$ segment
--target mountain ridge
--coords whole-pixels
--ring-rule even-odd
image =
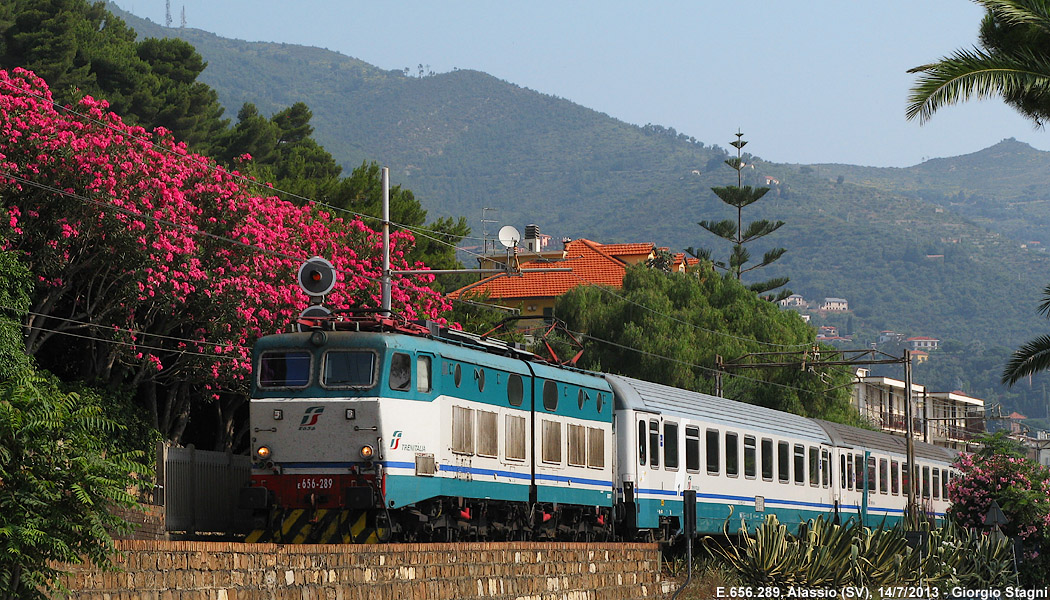
[[[333,51],[272,42],[236,42],[199,30],[164,28],[116,10],[141,36],[177,36],[195,45],[209,65],[199,79],[216,89],[228,115],[250,100],[266,115],[304,100],[314,113],[315,136],[346,169],[370,160],[390,165],[394,181],[411,190],[432,216],[467,216],[478,235],[484,231],[483,214],[504,224],[535,223],[556,239],[584,237],[604,242],[648,241],[677,250],[690,246],[711,246],[716,257],[729,251],[696,225],[698,220],[730,217],[710,187],[736,184],[735,171],[724,166],[727,151],[658,125],[636,126],[555,96],[539,93],[471,69],[409,77],[402,71],[387,71]],[[1050,256],[1038,249],[1050,245],[1050,154],[1009,138],[986,149],[961,156],[932,159],[910,167],[865,167],[852,165],[771,163],[748,154],[744,185],[772,186],[765,199],[747,208],[744,217],[785,220],[785,226],[762,242],[788,248],[788,254],[759,277],[790,276],[789,287],[809,298],[845,297],[855,310],[857,343],[864,343],[884,328],[960,342],[974,353],[1015,347],[1046,326],[1036,313],[1039,293],[1050,278]],[[993,390],[992,382],[970,383],[970,394]],[[767,248],[751,248],[755,257]]]

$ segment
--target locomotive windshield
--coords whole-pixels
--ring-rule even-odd
[[[353,350],[351,351],[329,351],[325,356],[324,368],[322,383],[325,387],[343,387],[368,388],[374,385],[376,353],[368,350]]]
[[[259,385],[265,388],[270,387],[275,388],[304,387],[309,383],[310,363],[310,353],[303,351],[264,352],[260,360]]]

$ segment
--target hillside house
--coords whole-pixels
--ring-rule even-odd
[[[919,336],[917,337],[910,337],[905,340],[910,350],[915,351],[921,351],[928,352],[938,349],[940,340],[932,337]]]
[[[783,299],[778,302],[782,308],[803,308],[808,307],[808,303],[804,299],[802,295],[798,294],[793,294]]]
[[[837,327],[825,325],[818,328],[817,339],[825,338],[838,337],[838,331]]]
[[[820,310],[827,311],[849,311],[847,299],[829,297],[824,299],[820,306]]]
[[[879,332],[878,343],[881,344],[898,341],[904,337],[902,335],[890,330],[884,330]]]

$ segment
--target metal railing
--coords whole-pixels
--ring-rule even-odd
[[[244,531],[251,516],[237,508],[239,490],[249,483],[251,471],[250,457],[231,453],[197,450],[191,445],[184,448],[160,444],[158,451],[158,469],[157,478],[163,487],[162,497],[165,508],[166,531],[232,533]]]

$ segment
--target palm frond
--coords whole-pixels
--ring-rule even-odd
[[[1050,33],[1050,4],[1044,0],[975,0],[994,15],[996,19],[1006,24],[1015,25],[1030,25],[1038,27]]]
[[[1050,369],[1050,335],[1043,335],[1028,342],[1014,352],[1004,369],[1001,382],[1011,386],[1018,381],[1034,373]]]
[[[1048,57],[1036,55],[1029,52],[1014,55],[992,54],[976,48],[972,50],[960,50],[937,62],[913,68],[907,72],[920,74],[909,95],[906,116],[909,121],[917,117],[923,124],[941,107],[962,102],[974,98],[986,98],[996,96],[1010,96],[1019,93],[1050,92],[1050,61]]]
[[[1043,294],[1043,298],[1038,307],[1038,313],[1050,319],[1050,285],[1047,285],[1044,289]]]

